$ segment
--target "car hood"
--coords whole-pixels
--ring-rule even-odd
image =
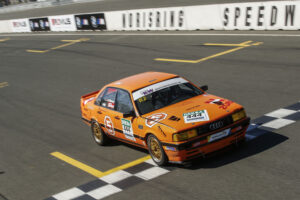
[[[194,97],[165,107],[144,115],[143,116],[146,120],[146,125],[150,127],[156,124],[163,124],[173,128],[177,131],[181,131],[195,127],[217,120],[221,118],[229,115],[238,110],[243,108],[242,106],[232,101],[220,97],[205,93],[205,94]]]

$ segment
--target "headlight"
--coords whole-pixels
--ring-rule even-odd
[[[181,133],[177,133],[173,135],[173,141],[177,142],[180,141],[186,140],[197,136],[197,130],[195,129],[191,129],[193,130],[189,130]]]
[[[242,110],[237,112],[233,114],[232,113],[232,118],[234,122],[235,122],[241,119],[246,117],[246,115],[245,110]]]

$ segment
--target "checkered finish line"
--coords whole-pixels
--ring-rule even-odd
[[[273,111],[253,120],[248,128],[247,132],[246,133],[246,138],[247,140],[251,140],[259,136],[268,132],[269,131],[274,131],[279,129],[296,122],[296,121],[300,120],[300,101],[296,103],[286,107]]]
[[[144,162],[126,169],[118,171],[95,180],[80,186],[72,188],[52,196],[44,200],[97,200],[102,199],[113,194],[120,192],[128,188],[145,181],[150,180],[167,173],[171,171],[165,168],[159,167],[150,159]]]
[[[72,188],[68,190],[64,191],[44,200],[97,200],[102,199],[111,195],[122,191],[137,184],[141,183],[145,181],[150,180],[170,172],[171,169],[162,168],[157,166],[150,158],[144,162],[126,169],[118,171],[85,184],[77,187]],[[299,120],[300,120],[300,102],[299,102],[292,105],[276,110],[256,119],[252,121],[246,133],[246,139],[249,141],[270,131],[276,130],[291,124]]]

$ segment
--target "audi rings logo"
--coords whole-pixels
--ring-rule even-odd
[[[215,130],[220,128],[224,126],[222,125],[224,125],[222,121],[217,121],[219,122],[215,122],[211,124],[210,124],[209,128],[211,129],[209,130]]]

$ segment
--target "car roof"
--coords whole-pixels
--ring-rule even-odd
[[[159,82],[169,79],[174,78],[179,76],[177,75],[168,73],[160,72],[146,72],[142,73],[127,77],[111,83],[106,86],[113,87],[124,89],[130,92],[134,91],[138,89],[143,88],[145,87],[153,84]]]

